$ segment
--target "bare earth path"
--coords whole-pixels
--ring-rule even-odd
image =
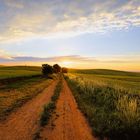
[[[82,113],[81,113],[77,107],[77,105],[75,100],[65,80],[63,80],[63,88],[57,103],[56,112],[52,117],[50,123],[42,130],[40,135],[42,140],[95,140],[95,139],[92,135],[92,133],[90,128]]]
[[[44,104],[46,104],[50,99],[52,95],[56,85],[56,81],[55,81],[41,93],[31,100],[24,105],[15,112],[12,113],[5,121],[0,123],[0,140],[32,140],[32,136],[36,131],[36,130],[38,127],[38,121],[40,113]]]

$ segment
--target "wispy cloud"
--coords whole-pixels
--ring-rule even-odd
[[[4,54],[6,55],[1,55],[0,58],[0,62],[47,62],[45,63],[54,62],[60,63],[65,61],[67,62],[80,63],[78,62],[83,63],[89,63],[93,62],[94,64],[94,62],[105,63],[125,63],[140,62],[140,58],[139,55],[135,55],[135,57],[134,59],[134,55],[122,56],[124,55],[120,56],[111,56],[111,60],[110,57],[106,56],[98,57],[100,56],[96,57],[90,57],[77,55],[61,56],[48,57],[44,58],[40,57],[22,56],[13,56],[7,55],[7,53]],[[1,50],[0,52],[2,52]]]
[[[38,1],[34,0],[30,1],[24,0],[0,0],[3,1],[2,5],[3,9],[0,15],[0,41],[9,41],[9,40],[13,41],[25,38],[41,36],[46,37],[51,37],[58,36],[56,37],[67,36],[71,36],[87,32],[90,33],[90,32],[94,33],[99,32],[103,33],[112,30],[116,30],[127,29],[134,26],[140,26],[140,0],[130,0],[122,1],[118,0],[114,1],[103,0],[105,1],[97,0],[85,0],[87,1],[80,0],[74,1],[76,0],[65,1],[67,0],[52,0],[54,1],[46,0],[42,0]]]
[[[4,50],[0,49],[0,62],[7,61],[11,60],[12,58],[9,53]]]
[[[10,8],[17,8],[21,9],[24,8],[24,5],[21,1],[17,0],[5,0],[5,5],[9,7]]]
[[[45,62],[43,61],[50,62],[59,62],[57,63],[64,61],[71,61],[76,62],[83,61],[83,62],[92,60],[93,62],[93,60],[96,61],[96,60],[93,59],[95,58],[90,58],[77,55],[63,56],[48,57],[46,58],[37,57],[25,56],[12,56],[6,57],[6,54],[5,56],[3,55],[1,56],[0,57],[0,62],[25,62],[29,61],[30,62]]]
[[[131,55],[111,56],[105,56],[91,57],[75,55],[64,56],[60,56],[48,57],[44,58],[40,57],[20,56],[15,56],[4,55],[0,56],[0,64],[3,65],[37,65],[41,66],[41,64],[46,63],[53,65],[53,64],[57,63],[63,66],[74,68],[103,68],[108,69],[108,68],[112,69],[125,70],[131,70],[140,71],[140,59],[139,55]]]

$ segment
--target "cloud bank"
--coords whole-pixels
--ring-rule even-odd
[[[65,62],[80,63],[88,63],[90,64],[95,62],[102,63],[127,63],[140,62],[140,60],[139,55],[130,55],[124,56],[126,55],[119,56],[108,56],[110,57],[105,56],[95,57],[91,57],[76,55],[61,56],[47,57],[44,58],[40,57],[24,56],[12,56],[8,55],[4,54],[6,55],[0,55],[0,62],[2,63],[7,62],[11,63],[12,62],[41,62],[39,63],[43,62],[50,63],[50,62],[52,63],[56,62],[57,63]],[[109,58],[111,57],[111,59]]]
[[[113,30],[118,30],[127,29],[133,27],[140,27],[140,0],[103,0],[105,1],[99,0],[43,0],[4,0],[0,0],[1,5],[0,6],[0,42],[9,41],[14,41],[22,39],[30,38],[35,37],[62,37],[77,35],[83,33],[104,33]]]

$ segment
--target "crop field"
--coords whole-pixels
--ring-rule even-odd
[[[93,134],[101,138],[108,138],[112,140],[125,140],[138,139],[140,136],[139,131],[140,133],[140,73],[123,72],[119,71],[105,70],[70,70],[71,73],[64,75],[74,95],[79,107],[88,120],[91,127],[93,131]]]
[[[22,66],[10,66],[12,67],[8,66],[0,66],[0,80],[3,79],[14,78],[21,77],[25,77],[37,75],[41,75],[41,67],[36,67]]]
[[[31,67],[21,66],[5,67],[1,66],[0,69],[0,119],[2,119],[6,116],[12,111],[23,104],[28,100],[34,97],[35,96],[50,84],[52,80],[47,79],[40,76],[41,74],[41,68],[39,67]],[[3,82],[4,81],[6,82]]]
[[[36,78],[32,78],[20,81],[16,81],[16,82],[6,85],[5,86],[4,88],[0,88],[0,119],[2,119],[12,111],[16,108],[20,106],[26,102],[28,100],[32,98],[42,91],[45,88],[49,85],[52,80],[44,79],[40,77],[34,77]]]
[[[41,74],[41,67],[29,67],[25,66],[7,67],[2,66],[0,69],[0,127],[0,139],[46,139],[50,140],[55,139],[62,139],[62,137],[69,139],[72,135],[74,140],[82,139],[95,140],[95,139],[102,140],[138,140],[140,136],[140,73],[118,71],[101,69],[89,70],[76,70],[72,69],[68,70],[68,73],[62,74],[61,72],[44,75]]]

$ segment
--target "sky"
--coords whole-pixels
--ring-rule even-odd
[[[140,71],[140,0],[69,0],[0,0],[0,65],[35,65],[39,66],[44,63],[52,64],[57,63],[62,66],[74,68],[89,68],[112,69],[131,71]]]

